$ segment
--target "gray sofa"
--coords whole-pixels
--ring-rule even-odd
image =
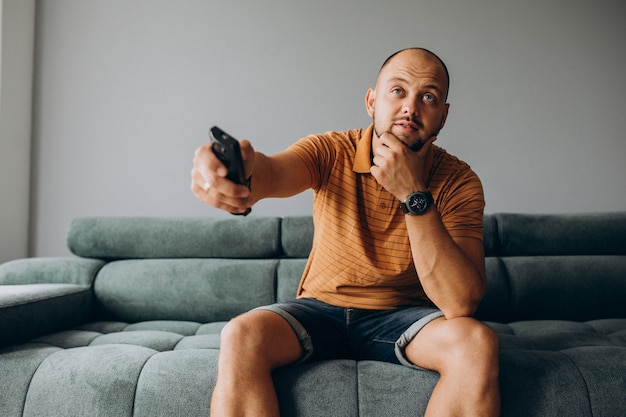
[[[313,229],[311,217],[267,218],[251,216],[247,218],[80,218],[71,222],[66,243],[76,257],[23,259],[0,265],[0,416],[206,416],[215,376],[220,330],[227,320],[254,307],[293,297],[310,248]],[[502,417],[565,416],[626,416],[626,212],[556,215],[492,214],[484,218],[488,291],[476,315],[498,331],[501,341]],[[422,415],[438,374],[375,361],[334,360],[287,367],[274,373],[283,416],[324,417],[389,417]]]

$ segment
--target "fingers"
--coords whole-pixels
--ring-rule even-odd
[[[373,165],[370,169],[371,174],[376,178],[377,182],[383,186],[387,191],[393,194],[400,199],[403,198],[412,191],[424,189],[423,167],[427,150],[434,139],[429,138],[424,141],[424,144],[419,151],[414,151],[398,137],[389,132],[386,132],[380,135],[378,142],[374,151]]]
[[[194,155],[193,162],[193,167],[191,171],[191,191],[200,201],[217,208],[233,213],[238,213],[245,212],[250,206],[249,198],[251,193],[246,186],[236,184],[226,178],[227,172],[226,168],[213,152],[211,144],[204,144],[197,149]],[[245,146],[250,150],[246,151],[250,153],[252,148],[249,143]]]
[[[213,183],[206,181],[204,183],[197,170],[192,170],[192,181],[191,188],[193,193],[201,202],[230,213],[241,213],[246,211],[250,206],[248,197],[249,192],[246,186],[235,184],[224,178],[217,178]]]
[[[246,178],[250,177],[252,173],[252,169],[254,165],[255,152],[251,144],[248,140],[241,140],[239,141],[242,160],[244,165]]]
[[[394,164],[398,163],[398,158],[407,153],[408,149],[406,145],[403,142],[390,132],[385,132],[380,135],[379,140],[374,153],[373,163],[377,166],[381,167],[387,164]]]
[[[212,145],[208,143],[199,147],[195,152],[193,162],[193,167],[199,175],[198,179],[199,179],[201,183],[207,182],[211,183],[216,176],[225,177],[227,170],[215,155],[212,149]]]
[[[397,137],[392,133],[388,131],[384,131],[379,137],[382,144],[389,147],[391,146],[395,146],[396,144],[401,143],[400,139]]]

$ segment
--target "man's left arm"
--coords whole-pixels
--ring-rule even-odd
[[[442,220],[442,215],[450,217],[451,213],[441,214],[434,203],[426,212],[420,215],[406,215],[406,224],[414,262],[420,282],[427,296],[444,314],[447,318],[470,316],[474,314],[486,288],[486,280],[482,239],[478,237],[452,237]],[[427,154],[432,151],[432,139],[419,152],[413,152],[392,135],[385,132],[379,139],[370,171],[377,181],[401,201],[409,194],[416,191],[426,191],[425,168],[424,162]],[[463,217],[459,210],[482,211],[483,205],[482,194],[479,202],[474,201],[456,202],[454,216]],[[481,222],[478,227],[482,227],[482,216],[478,216],[473,222]],[[462,228],[472,228],[472,225],[462,225]]]
[[[424,215],[416,216],[406,215],[406,221],[414,262],[420,282],[426,294],[448,319],[456,317],[469,316],[473,315],[485,292],[486,282],[483,244],[480,239],[469,237],[462,237],[452,238],[442,222],[437,209],[433,204]]]

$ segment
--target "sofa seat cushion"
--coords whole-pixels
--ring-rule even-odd
[[[623,401],[626,384],[626,348],[610,346],[584,346],[558,351],[550,351],[533,349],[503,350],[500,354],[500,380],[502,404],[501,416],[512,417],[577,416],[626,416],[626,401]],[[409,415],[423,415],[428,398],[439,377],[435,372],[417,371],[398,365],[379,362],[363,361],[358,363],[359,417],[370,417]]]
[[[23,406],[30,384],[34,375],[44,360],[55,352],[63,351],[60,348],[46,345],[43,346],[35,343],[28,343],[26,344],[14,345],[0,349],[0,383],[2,395],[0,402],[1,415],[6,416],[22,416]]]
[[[358,363],[352,360],[330,360],[326,361],[307,363],[289,366],[274,371],[274,382],[277,389],[280,407],[280,416],[328,417],[333,416],[350,417],[365,416],[359,412],[359,404],[362,400],[358,385]],[[380,414],[375,417],[381,417],[386,414]]]
[[[39,416],[43,415],[66,416],[87,416],[108,415],[113,416],[206,415],[214,377],[216,373],[217,351],[208,349],[195,349],[161,352],[141,346],[115,344],[64,349],[59,350],[35,344],[14,346],[14,351],[22,357],[29,355],[38,360],[36,369],[28,375],[28,383],[17,390],[15,396],[3,398],[2,409],[8,415]],[[21,369],[24,365],[19,360],[15,365]]]
[[[70,330],[59,332],[36,338],[32,342],[68,349],[69,348],[117,344],[140,346],[160,351],[183,349],[219,349],[219,333],[226,322],[201,323],[186,321],[149,321],[129,324],[121,322],[100,321],[85,324]]]
[[[539,320],[523,321],[506,324],[487,322],[500,336],[500,350],[522,349],[558,351],[583,346],[616,346],[626,348],[626,319],[603,319],[584,322],[578,322],[559,320]]]
[[[0,374],[11,379],[2,378],[1,390],[12,389],[15,395],[3,396],[2,411],[12,415],[34,416],[43,415],[101,415],[101,410],[107,410],[107,415],[124,416],[187,415],[206,415],[216,372],[219,334],[225,322],[202,323],[186,321],[149,321],[129,324],[115,321],[98,321],[38,337],[27,343],[0,349]]]
[[[113,415],[126,415],[133,406],[135,389],[127,389],[135,384],[145,363],[155,352],[151,349],[135,346],[106,345],[94,347],[81,347],[54,352],[44,360],[35,373],[29,388],[24,409],[23,416],[52,415],[101,415],[101,410],[107,410]]]
[[[50,334],[33,339],[32,342],[68,349],[66,348],[112,344],[128,344],[146,347],[160,351],[194,348],[209,349],[219,349],[219,335],[227,321],[204,323],[189,321],[165,320],[155,320],[133,323],[114,321],[97,321],[77,326],[72,329]],[[609,346],[626,348],[626,319],[604,319],[584,322],[553,320],[522,321],[507,324],[492,322],[484,322],[500,335],[500,350],[541,350],[556,351],[587,346]]]
[[[36,416],[45,410],[53,415],[94,415],[105,407],[117,416],[205,415],[215,378],[219,348],[219,334],[226,321],[205,323],[190,321],[156,320],[133,323],[117,321],[97,321],[36,338],[27,344],[11,346],[0,352],[0,373],[15,376],[16,396],[3,405],[13,415]],[[622,394],[626,382],[626,318],[583,322],[553,321],[523,321],[511,323],[487,323],[499,333],[501,343],[500,369],[504,415],[511,417],[528,417],[548,415],[626,415],[626,404],[610,400]],[[419,371],[388,363],[369,361],[336,360],[289,366],[276,371],[273,377],[279,390],[282,411],[285,415],[378,417],[396,415],[420,415],[439,376],[431,371]],[[113,397],[118,399],[114,404],[109,401]]]

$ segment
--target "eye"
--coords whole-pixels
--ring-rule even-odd
[[[424,93],[422,97],[423,101],[430,104],[436,104],[438,101],[438,99],[436,95],[431,93]]]
[[[394,95],[402,95],[404,91],[403,89],[399,87],[394,87],[396,88],[393,88],[389,91]]]

